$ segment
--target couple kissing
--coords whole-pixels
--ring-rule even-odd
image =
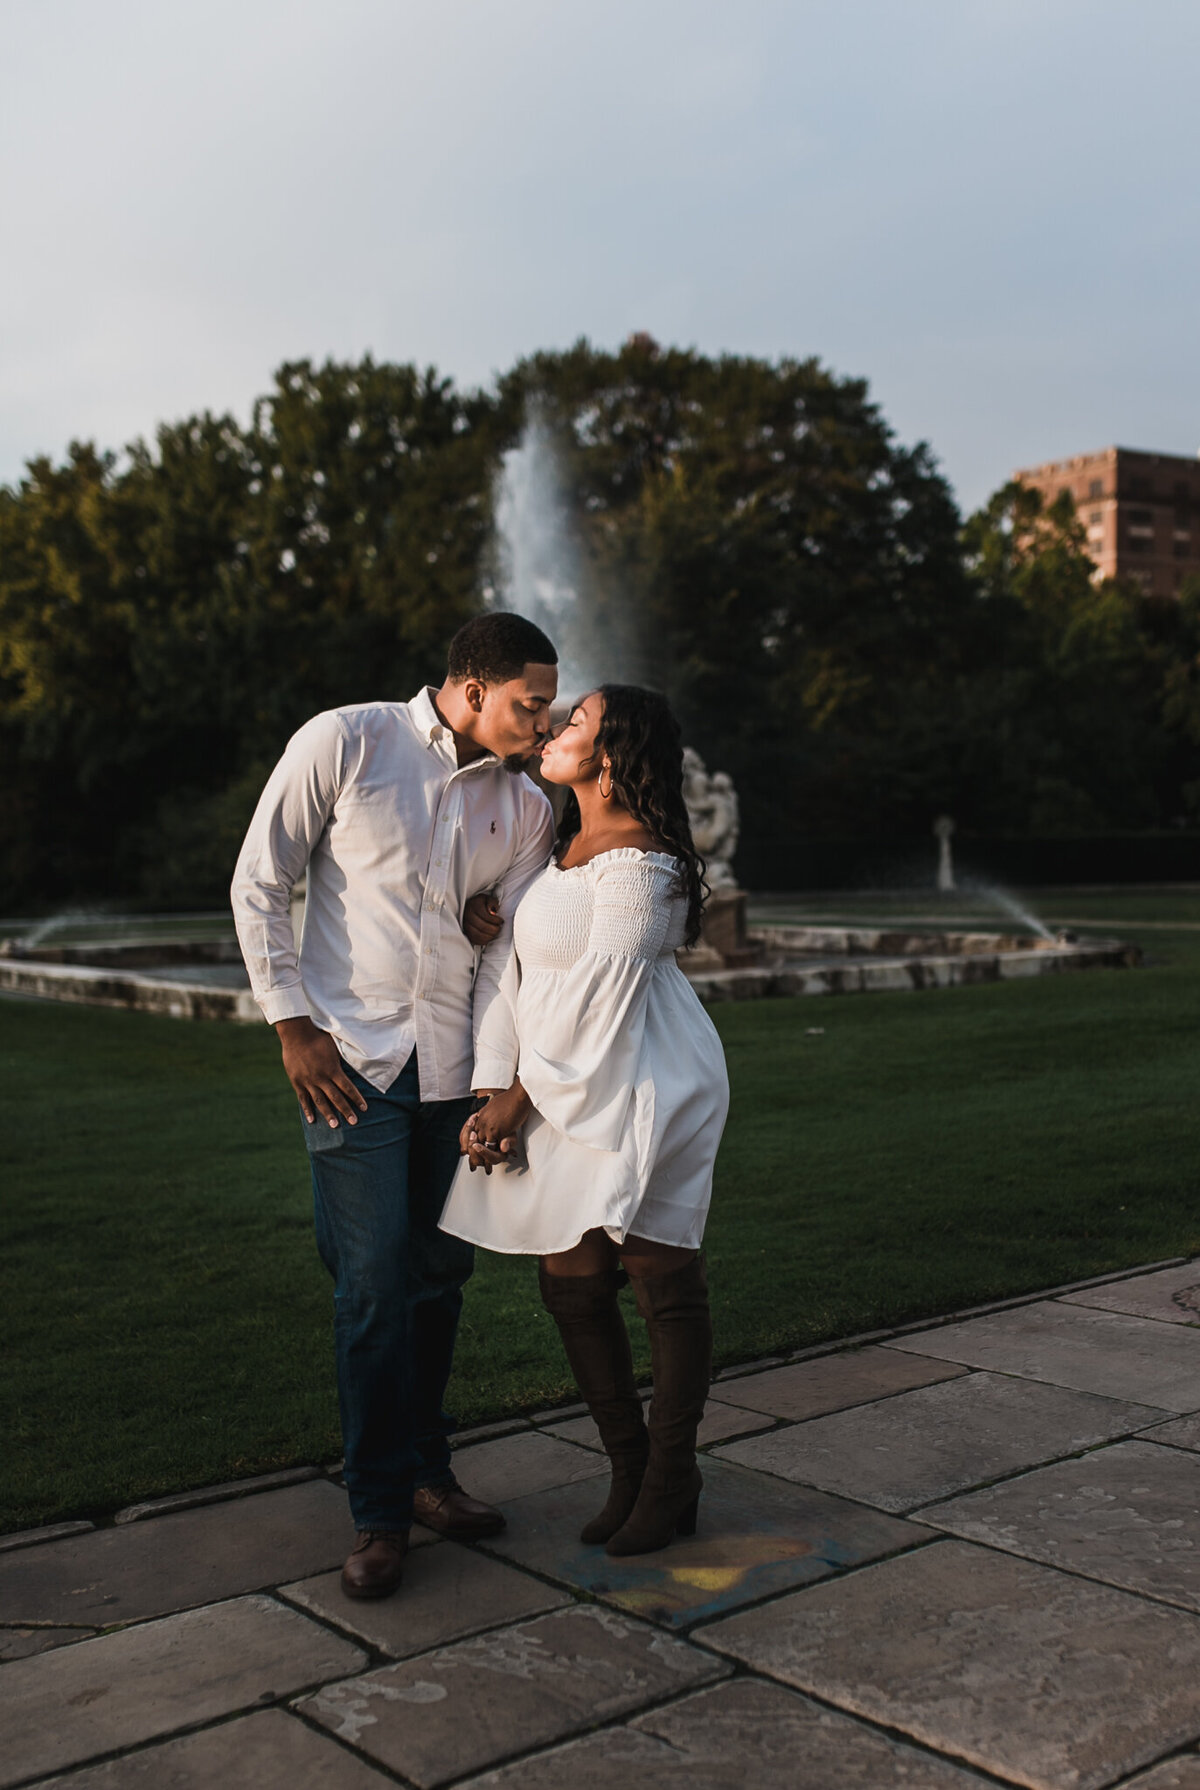
[[[400,1586],[412,1521],[463,1540],[499,1533],[504,1514],[467,1494],[452,1474],[445,1397],[461,1303],[476,1248],[538,1257],[541,1293],[612,1466],[609,1498],[581,1535],[616,1556],[648,1553],[695,1529],[702,1482],[694,1450],[711,1374],[711,1327],[701,1244],[729,1094],[721,1042],[674,955],[698,937],[704,884],[684,805],[682,737],[665,698],[636,686],[601,684],[552,728],[558,657],[547,635],[523,617],[493,611],[468,622],[451,640],[445,681],[408,701],[364,703],[319,714],[294,735],[266,785],[239,856],[231,897],[255,1000],[277,1032],[310,1157],[317,1247],[333,1280],[335,1348],[346,1483],[357,1539],[341,1575],[347,1596],[386,1597]],[[650,1336],[654,1395],[646,1422],[617,1295],[628,1278]],[[291,890],[306,873],[307,897],[298,949],[289,917]],[[548,797],[524,772],[537,766],[540,782],[564,792],[557,829]]]

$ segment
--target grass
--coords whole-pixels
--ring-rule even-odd
[[[1200,899],[1137,893],[1056,898],[1054,912],[1141,940],[1149,967],[931,993],[752,1003],[714,1009],[729,1059],[734,1098],[707,1241],[719,1361],[732,1361],[1199,1249]],[[107,1512],[135,1498],[338,1454],[327,1286],[312,1243],[306,1158],[272,1034],[261,1030],[8,999],[0,1002],[0,1067],[8,1101],[0,1338],[5,1356],[0,1528]],[[571,1385],[529,1261],[482,1256],[468,1293],[451,1401],[463,1420],[479,1421],[568,1397]]]

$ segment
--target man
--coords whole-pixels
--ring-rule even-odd
[[[473,1031],[495,993],[499,953],[485,952],[479,963],[462,927],[467,898],[494,889],[497,918],[507,927],[520,896],[550,856],[553,820],[547,799],[521,771],[541,753],[557,688],[557,656],[545,633],[519,616],[493,612],[468,622],[451,641],[446,681],[408,703],[374,702],[322,713],[298,730],[266,785],[241,852],[231,892],[238,934],[256,1000],[280,1036],[284,1067],[298,1098],[312,1171],[318,1249],[334,1280],[337,1372],[347,1488],[358,1538],[341,1576],[348,1596],[381,1598],[399,1587],[412,1518],[462,1539],[496,1533],[505,1523],[501,1513],[467,1497],[452,1475],[443,1400],[472,1249],[436,1228],[459,1155],[459,1133],[472,1106]],[[308,868],[302,943],[297,957],[289,915],[289,892]]]

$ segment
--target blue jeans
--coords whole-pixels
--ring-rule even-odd
[[[451,1476],[448,1437],[455,1425],[442,1409],[462,1300],[461,1288],[473,1270],[474,1248],[436,1228],[459,1157],[458,1135],[473,1102],[468,1098],[421,1104],[416,1052],[384,1094],[345,1064],[347,1074],[368,1100],[355,1125],[302,1122],[312,1167],[317,1248],[334,1281],[336,1362],[347,1488],[356,1530],[405,1531],[412,1521],[413,1486],[445,1483]]]

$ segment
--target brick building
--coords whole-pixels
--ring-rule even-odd
[[[1015,472],[1015,479],[1040,491],[1048,502],[1068,491],[1086,528],[1088,551],[1096,563],[1096,578],[1118,577],[1139,582],[1148,594],[1164,597],[1177,595],[1185,579],[1200,574],[1200,459],[1113,447]]]

